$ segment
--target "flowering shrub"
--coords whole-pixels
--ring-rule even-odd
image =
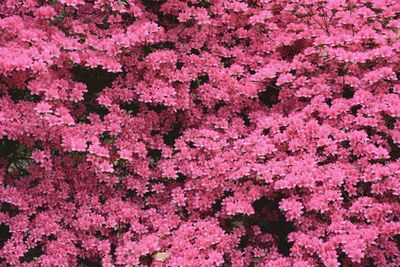
[[[400,0],[280,0],[2,0],[0,7],[0,266],[269,266],[273,267],[340,266],[400,266]]]

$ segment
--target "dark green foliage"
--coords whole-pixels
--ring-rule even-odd
[[[21,259],[22,262],[31,262],[35,260],[43,254],[42,246],[40,245],[36,245],[38,246],[29,249],[24,255]]]
[[[292,222],[286,220],[284,214],[280,211],[279,207],[279,203],[282,197],[280,196],[275,199],[271,200],[266,198],[262,198],[253,203],[253,207],[255,211],[255,215],[254,217],[257,225],[259,225],[262,231],[268,233],[272,234],[278,243],[278,249],[281,254],[287,256],[289,255],[292,244],[288,240],[288,234],[295,230],[295,228]],[[263,215],[263,213],[269,210],[275,211],[278,215],[278,220],[274,221],[268,220],[266,216]]]
[[[279,88],[273,85],[269,85],[271,86],[267,86],[266,90],[260,93],[259,94],[259,98],[261,103],[262,103],[268,107],[272,107],[274,105],[278,103],[278,98],[280,90]]]
[[[11,238],[12,234],[11,234],[9,226],[4,224],[0,224],[0,249],[2,248],[7,241]]]
[[[151,166],[152,167],[156,166],[158,161],[160,160],[162,155],[162,151],[158,149],[152,149],[148,148],[147,151],[148,149],[147,157],[150,157],[152,159]]]
[[[97,103],[96,99],[98,95],[103,89],[107,87],[111,87],[113,82],[120,74],[114,73],[110,73],[103,69],[99,67],[95,68],[89,68],[81,66],[74,66],[71,71],[74,76],[74,80],[84,83],[87,87],[88,91],[84,96],[84,103],[87,109],[87,115],[90,113],[95,113],[101,116],[108,114],[107,108],[101,106]]]
[[[233,62],[233,58],[222,57],[221,59],[221,63],[225,68],[229,68],[232,64]]]
[[[16,102],[25,101],[34,102],[38,102],[40,99],[40,97],[36,95],[31,95],[29,91],[30,90],[22,89],[17,89],[13,88],[15,89],[10,89],[9,88],[8,93],[13,101]]]
[[[101,260],[99,259],[95,259],[91,260],[86,258],[79,258],[77,267],[102,267]]]
[[[7,161],[7,173],[18,176],[27,174],[27,167],[33,162],[30,158],[32,151],[33,150],[26,145],[17,141],[11,140],[7,138],[0,139],[0,157]]]
[[[162,49],[175,49],[175,46],[173,42],[159,42],[161,43],[157,43],[149,45],[143,46],[143,52],[140,58],[143,60],[143,59],[151,53]]]
[[[343,98],[348,99],[352,98],[354,95],[354,90],[351,86],[347,85],[346,84],[343,88],[343,92],[342,94]]]
[[[7,202],[1,202],[0,211],[0,212],[8,214],[10,217],[14,217],[14,216],[18,215],[19,211],[19,210],[18,206],[12,204]]]
[[[182,123],[178,122],[175,122],[172,127],[172,128],[167,134],[163,136],[164,143],[170,146],[173,146],[175,143],[176,139],[180,137],[181,136],[182,128]]]
[[[200,75],[199,75],[196,80],[192,81],[191,82],[190,86],[190,90],[194,90],[198,88],[201,85],[209,82],[209,77],[207,73],[205,73]]]

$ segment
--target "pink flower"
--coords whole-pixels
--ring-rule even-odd
[[[52,106],[51,105],[45,102],[40,102],[40,103],[36,105],[35,110],[36,112],[41,113],[50,113],[53,111],[51,110]]]
[[[400,78],[399,0],[360,1],[328,0],[321,4],[310,0],[292,1],[194,1],[72,0],[27,1],[8,0],[0,2],[0,260],[3,266],[76,266],[80,265],[125,266],[269,266],[273,267],[308,266],[400,266],[400,249],[394,237],[400,235],[400,164]]]
[[[289,220],[294,220],[295,218],[299,218],[303,213],[303,208],[304,208],[301,202],[297,201],[294,199],[283,199],[279,204],[280,209],[284,211],[286,215]]]
[[[120,157],[123,159],[130,161],[132,161],[132,151],[128,149],[121,149],[119,152]]]
[[[38,18],[42,18],[51,19],[55,16],[56,16],[57,12],[50,6],[41,6],[43,7],[39,7],[36,11],[36,15]]]

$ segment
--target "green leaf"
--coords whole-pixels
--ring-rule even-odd
[[[165,252],[159,252],[157,253],[152,256],[155,261],[163,262],[166,261],[169,256],[169,254]]]
[[[243,227],[244,225],[243,221],[234,221],[232,224],[236,227]]]

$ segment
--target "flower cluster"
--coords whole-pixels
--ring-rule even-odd
[[[268,266],[272,267],[341,266],[400,266],[400,1],[394,0],[104,0],[0,0],[0,266],[11,266]]]

